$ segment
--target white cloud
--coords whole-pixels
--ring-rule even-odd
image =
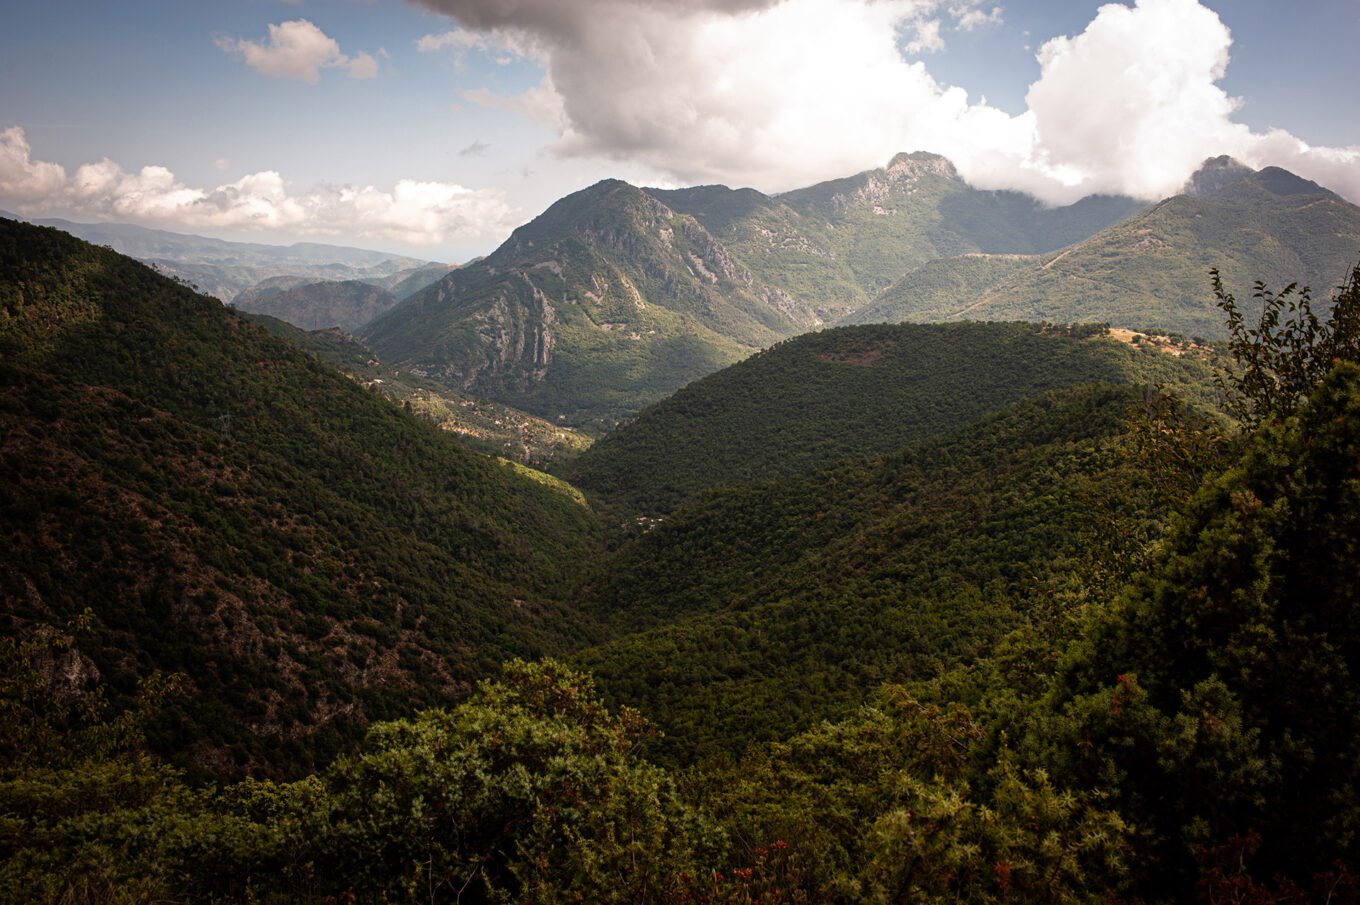
[[[264,43],[244,39],[220,38],[216,41],[218,47],[227,52],[241,55],[246,64],[261,74],[272,77],[288,78],[315,84],[319,81],[321,68],[346,68],[352,78],[367,79],[375,77],[379,68],[377,60],[371,55],[362,51],[352,58],[341,52],[339,44],[310,21],[299,19],[268,25],[269,37]]]
[[[971,31],[977,28],[987,26],[1000,25],[1003,21],[1004,12],[1002,7],[996,6],[986,11],[979,8],[968,8],[964,5],[950,8],[957,21],[957,28],[962,31]]]
[[[446,48],[471,49],[485,49],[491,45],[491,39],[486,35],[464,29],[457,29],[439,34],[428,34],[420,38],[416,43],[418,51],[424,53],[436,52]]]
[[[377,76],[379,69],[379,65],[376,59],[368,53],[361,51],[348,61],[347,66],[351,78],[358,79],[371,79]]]
[[[903,53],[937,50],[950,29],[967,30],[1001,22],[1002,8],[974,0],[519,0],[413,0],[455,17],[463,27],[446,44],[486,49],[479,39],[533,48],[546,73],[540,86],[514,98],[481,89],[462,92],[467,101],[517,110],[558,130],[556,153],[640,162],[685,183],[720,181],[778,191],[880,165],[900,150],[930,150],[950,156],[967,179],[987,188],[1019,188],[1058,204],[1095,192],[1123,192],[1152,200],[1175,192],[1203,159],[1227,152],[1254,166],[1282,165],[1360,202],[1360,148],[1314,148],[1282,131],[1256,133],[1232,119],[1237,103],[1218,86],[1228,62],[1231,36],[1216,14],[1195,0],[1139,0],[1102,6],[1082,34],[1050,40],[1038,50],[1041,74],[1028,93],[1028,109],[1017,117],[969,98],[965,90],[937,83],[923,62],[905,59]]]
[[[1092,192],[1121,192],[1152,200],[1175,193],[1194,169],[1208,157],[1226,153],[1256,167],[1279,165],[1319,181],[1360,202],[1360,149],[1316,149],[1278,129],[1260,135],[1231,118],[1240,103],[1218,86],[1230,62],[1231,34],[1215,13],[1194,0],[1139,0],[1134,6],[1104,5],[1081,35],[1048,40],[1037,52],[1042,74],[1026,96],[1034,126],[1033,151],[1027,163],[1067,184],[1066,190],[1049,190],[1063,200]],[[983,181],[1005,179],[1001,171]]]
[[[401,180],[389,191],[372,187],[321,187],[305,193],[293,193],[278,172],[264,171],[210,189],[187,186],[165,167],[149,166],[131,174],[109,159],[80,166],[72,177],[58,164],[34,161],[22,127],[13,127],[0,132],[0,203],[12,205],[25,216],[62,216],[82,219],[127,221],[170,228],[276,230],[295,235],[342,238],[364,237],[420,245],[433,245],[456,239],[499,239],[524,220],[522,214],[509,205],[501,191],[475,190],[448,183]]]
[[[941,24],[939,19],[924,19],[914,23],[913,28],[915,36],[905,44],[905,49],[908,54],[934,53],[943,50],[945,46],[941,33]]]
[[[519,58],[542,60],[540,46],[529,34],[512,30],[497,29],[487,32],[481,32],[460,28],[437,34],[426,34],[416,41],[417,50],[422,53],[432,53],[450,49],[460,57],[470,50],[494,55],[496,62],[504,64]]]
[[[12,127],[0,132],[0,197],[18,205],[36,202],[61,192],[66,187],[66,176],[63,167],[53,163],[35,162],[31,161],[31,150],[22,127]]]

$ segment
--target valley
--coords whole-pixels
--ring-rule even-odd
[[[776,195],[716,185],[652,190],[609,179],[563,197],[484,257],[455,266],[320,245],[279,250],[106,226],[88,242],[52,227],[0,219],[0,617],[6,628],[0,654],[0,882],[24,900],[142,901],[524,900],[549,902],[1186,901],[1208,890],[1287,890],[1320,881],[1353,892],[1356,763],[1360,501],[1360,207],[1286,171],[1209,159],[1179,194],[1154,204],[1105,195],[1054,208],[1017,192],[973,189],[945,157],[913,152],[882,168]],[[1252,295],[1255,279],[1279,290],[1298,279],[1315,292]],[[231,300],[186,285],[210,271]],[[151,267],[95,242],[116,239]],[[1213,266],[1236,299],[1210,286]]]

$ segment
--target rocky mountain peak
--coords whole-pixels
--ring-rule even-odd
[[[1217,157],[1206,159],[1185,184],[1182,193],[1194,197],[1202,197],[1214,194],[1229,186],[1255,174],[1255,170],[1228,155],[1221,155]]]
[[[893,182],[918,178],[924,175],[933,175],[957,181],[961,178],[951,161],[940,155],[928,152],[917,151],[908,153],[904,152],[895,155],[886,168],[887,175]]]

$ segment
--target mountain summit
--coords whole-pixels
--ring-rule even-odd
[[[907,273],[870,305],[847,318],[847,322],[892,321],[993,320],[1106,321],[1118,327],[1159,329],[1209,337],[1223,336],[1224,325],[1209,288],[1208,270],[1218,268],[1229,287],[1244,296],[1257,279],[1277,289],[1295,281],[1312,286],[1321,297],[1343,277],[1360,247],[1360,208],[1313,182],[1274,166],[1256,171],[1225,155],[1205,161],[1180,194],[1100,231],[1055,255],[1023,260],[981,259],[969,256],[933,263]]]
[[[818,314],[787,292],[759,280],[692,216],[677,212],[642,190],[618,180],[607,180],[560,199],[536,219],[518,229],[490,256],[455,272],[372,322],[361,335],[386,362],[534,413],[569,422],[605,426],[691,381],[784,337],[820,326]]]
[[[1214,194],[1228,186],[1253,175],[1256,171],[1226,154],[1216,157],[1207,159],[1191,176],[1184,187],[1182,193],[1194,197],[1201,197]]]

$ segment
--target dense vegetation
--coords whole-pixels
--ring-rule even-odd
[[[564,601],[580,565],[598,543],[593,518],[576,500],[459,447],[452,439],[220,306],[134,262],[52,230],[3,221],[0,225],[0,438],[0,596],[9,635],[37,622],[62,626],[89,607],[95,618],[78,643],[80,674],[98,678],[124,700],[150,671],[184,672],[183,699],[150,727],[156,749],[217,773],[252,768],[292,771],[322,764],[359,738],[367,721],[454,699],[508,656],[560,652],[588,637]]]
[[[385,366],[349,333],[336,329],[306,331],[267,315],[247,315],[248,319],[337,368],[415,414],[428,418],[472,447],[489,454],[538,467],[575,457],[591,445],[591,438],[565,424],[555,424],[504,405],[452,391],[435,382]]]
[[[604,439],[562,470],[565,477],[628,513],[661,516],[706,489],[728,484],[802,474],[848,459],[886,453],[957,428],[1006,405],[1050,389],[1100,381],[1140,384],[1160,382],[1197,395],[1211,387],[1210,367],[1197,356],[1176,357],[1103,339],[1101,325],[1055,328],[1032,324],[967,324],[846,327],[795,338],[684,388]]]
[[[900,323],[905,322],[929,323],[946,320],[977,299],[1003,278],[1037,262],[1034,256],[1010,254],[1004,255],[975,253],[930,261],[905,273],[867,304],[844,317],[840,324]]]
[[[47,232],[0,223],[0,375],[7,632],[0,639],[0,889],[9,901],[870,902],[1360,902],[1360,691],[1360,472],[1360,267],[1323,315],[1293,291],[1259,292],[1260,321],[1219,285],[1236,364],[1217,379],[1238,421],[1218,419],[1164,392],[1090,381],[1046,389],[884,454],[701,493],[616,550],[567,607],[579,561],[600,552],[590,515],[565,489],[523,481],[217,306],[119,257]],[[184,739],[221,737],[194,703],[266,679],[237,654],[289,618],[291,600],[320,642],[277,654],[305,682],[327,683],[328,651],[373,627],[372,657],[429,640],[417,682],[354,695],[368,718],[401,709],[339,754],[317,732],[259,756],[317,759],[311,776],[207,785],[152,755],[173,721]],[[486,658],[582,647],[594,633],[612,640],[561,660],[511,661],[459,701],[413,715],[431,675],[475,676]],[[119,565],[126,558],[142,577],[172,576],[168,592],[148,595]],[[382,605],[423,616],[383,635]],[[306,515],[309,534],[280,533],[287,505]],[[268,610],[250,606],[238,587],[276,588]],[[426,599],[425,567],[437,570],[444,595]],[[260,735],[244,703],[241,745]],[[130,655],[97,660],[110,637]],[[157,661],[172,641],[184,644],[178,660]],[[627,701],[644,702],[666,737]]]
[[[822,718],[846,714],[880,684],[929,678],[978,656],[1002,635],[1069,589],[1070,575],[1087,567],[1085,550],[1114,519],[1139,540],[1147,540],[1162,513],[1155,495],[1137,471],[1123,462],[1117,446],[1138,396],[1131,389],[1107,386],[1060,391],[1022,402],[959,433],[889,457],[798,477],[729,488],[701,497],[622,550],[585,597],[591,612],[624,636],[580,657],[611,697],[654,715],[667,735],[657,752],[678,761],[720,750],[739,752],[751,740],[781,738]]]

